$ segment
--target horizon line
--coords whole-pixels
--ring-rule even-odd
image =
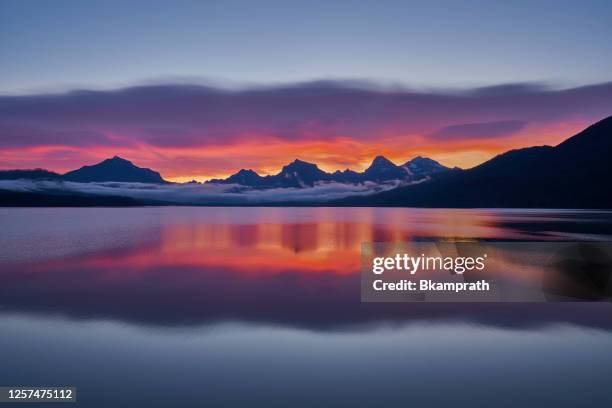
[[[92,164],[85,164],[75,169],[64,172],[58,172],[49,168],[42,167],[26,168],[16,168],[0,169],[0,172],[19,171],[47,171],[62,176],[73,171],[78,170],[85,167],[89,167],[97,165],[109,160],[118,159],[126,161],[139,168],[146,169],[157,172],[161,176],[163,180],[179,184],[193,182],[205,183],[213,180],[226,179],[242,171],[252,171],[261,177],[267,177],[280,174],[284,167],[296,162],[301,162],[307,164],[313,165],[322,171],[328,174],[333,174],[336,172],[353,171],[357,173],[362,173],[366,170],[360,171],[354,170],[350,168],[340,169],[329,171],[322,168],[316,163],[296,158],[284,165],[276,172],[272,174],[265,173],[263,174],[251,168],[241,168],[224,177],[211,177],[201,181],[189,176],[181,177],[181,179],[187,179],[192,178],[192,180],[180,182],[172,181],[172,178],[165,178],[160,172],[153,168],[138,166],[133,159],[129,159],[114,154],[113,156]],[[450,169],[467,170],[458,166],[447,166],[435,159],[420,154],[413,157],[402,164],[396,164],[396,162],[382,155],[377,155],[370,161],[370,166],[379,156],[398,167],[404,166],[411,161],[419,158],[432,160],[441,165]]]

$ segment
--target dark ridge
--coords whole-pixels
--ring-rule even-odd
[[[70,194],[56,194],[25,192],[20,192],[4,190],[0,190],[0,207],[105,207],[103,206],[114,207],[141,206],[146,204],[130,197],[116,196],[104,196],[92,195]]]
[[[336,201],[334,205],[482,208],[510,207],[537,208],[590,208],[597,209],[612,208],[612,191],[609,187],[612,171],[612,117],[608,117],[554,147],[547,146],[533,147],[509,151],[469,170],[444,172],[425,182],[365,197],[354,197]]]
[[[49,171],[42,169],[39,168],[35,169],[13,170],[0,170],[0,180],[15,180],[20,179],[43,180],[58,180],[62,178],[60,174]]]
[[[159,173],[147,168],[139,168],[129,161],[114,155],[113,158],[105,160],[97,164],[89,166],[84,166],[77,170],[71,171],[63,175],[64,180],[79,182],[134,182],[147,183],[164,184],[169,183],[163,179]]]

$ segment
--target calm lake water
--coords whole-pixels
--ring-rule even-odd
[[[248,406],[285,407],[356,406],[607,406],[612,404],[612,305],[608,303],[360,303],[360,243],[376,241],[394,242],[443,238],[514,240],[612,240],[612,212],[559,210],[450,210],[339,208],[162,208],[0,209],[0,385],[77,386],[80,407]]]

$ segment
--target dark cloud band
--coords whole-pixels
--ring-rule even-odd
[[[612,83],[560,90],[547,88],[538,84],[517,84],[460,91],[420,91],[349,82],[313,82],[277,87],[260,87],[238,90],[231,90],[199,85],[158,85],[131,87],[110,91],[78,91],[59,94],[0,97],[0,147],[22,147],[53,144],[74,146],[147,144],[162,147],[184,147],[237,142],[270,136],[290,141],[347,137],[363,141],[374,141],[385,135],[423,134],[441,140],[476,137],[501,137],[518,131],[527,123],[538,125],[576,118],[587,121],[597,120],[612,113]]]
[[[526,122],[515,120],[503,121],[465,124],[451,125],[432,133],[429,137],[435,140],[449,140],[480,139],[497,138],[510,136],[520,131],[526,126]]]

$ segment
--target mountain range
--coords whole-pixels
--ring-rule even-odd
[[[313,187],[316,183],[329,182],[350,183],[355,184],[369,182],[381,183],[393,181],[406,182],[420,181],[434,175],[450,169],[429,158],[417,157],[400,166],[381,156],[377,156],[366,170],[361,173],[350,170],[339,171],[328,173],[319,169],[317,165],[296,159],[285,167],[276,175],[261,176],[254,171],[243,169],[225,179],[213,179],[205,182],[211,184],[235,184],[248,187],[265,188],[300,188]],[[99,163],[68,172],[62,175],[42,169],[26,170],[12,170],[0,171],[0,180],[28,179],[33,180],[61,180],[84,183],[91,182],[133,182],[159,184],[169,184],[159,173],[150,169],[138,167],[129,161],[116,156]]]
[[[509,208],[612,208],[612,190],[609,186],[612,175],[612,116],[594,124],[556,146],[537,146],[509,151],[469,170],[450,169],[428,158],[417,157],[399,166],[379,155],[363,173],[347,170],[330,173],[320,170],[316,164],[296,160],[285,166],[275,175],[261,176],[254,171],[243,169],[225,179],[208,180],[205,185],[236,185],[248,187],[239,191],[245,197],[255,190],[266,190],[273,195],[272,201],[258,201],[261,195],[255,194],[241,203],[203,197],[187,202],[174,200],[172,194],[166,194],[165,202],[141,198],[128,200],[120,192],[115,196],[90,194],[86,192],[63,191],[58,187],[53,191],[25,191],[9,190],[8,183],[0,193],[0,206],[51,205],[168,205],[172,204],[223,205],[302,205],[363,206]],[[114,157],[94,165],[81,168],[62,175],[41,169],[0,171],[0,180],[16,180],[20,179],[82,182],[135,182],[155,184],[161,187],[174,184],[166,181],[156,171],[138,167],[124,159]],[[361,186],[342,198],[325,198],[314,201],[287,198],[287,194],[277,194],[273,188],[293,188],[285,191],[306,191],[326,185],[348,185]]]
[[[221,184],[237,184],[245,186],[263,188],[298,188],[313,187],[316,183],[332,182],[356,184],[368,182],[381,183],[395,181],[406,183],[420,181],[432,176],[450,169],[429,158],[417,157],[399,166],[382,156],[377,156],[366,170],[361,173],[348,169],[329,173],[319,169],[317,165],[296,159],[291,163],[283,167],[279,173],[275,175],[261,176],[252,170],[243,169],[225,179],[212,179],[206,183]]]
[[[138,167],[129,161],[114,155],[113,158],[105,160],[97,164],[88,166],[84,166],[76,170],[70,171],[62,175],[42,169],[24,170],[8,170],[0,171],[0,180],[15,180],[19,179],[42,180],[61,180],[77,182],[135,182],[161,184],[169,183],[163,179],[159,173],[150,169]]]
[[[547,208],[612,208],[612,115],[555,146],[538,146],[509,151],[471,169],[447,172],[427,182],[398,188],[365,197],[352,197],[335,201],[332,205],[367,206],[378,206],[492,208],[500,207]]]

